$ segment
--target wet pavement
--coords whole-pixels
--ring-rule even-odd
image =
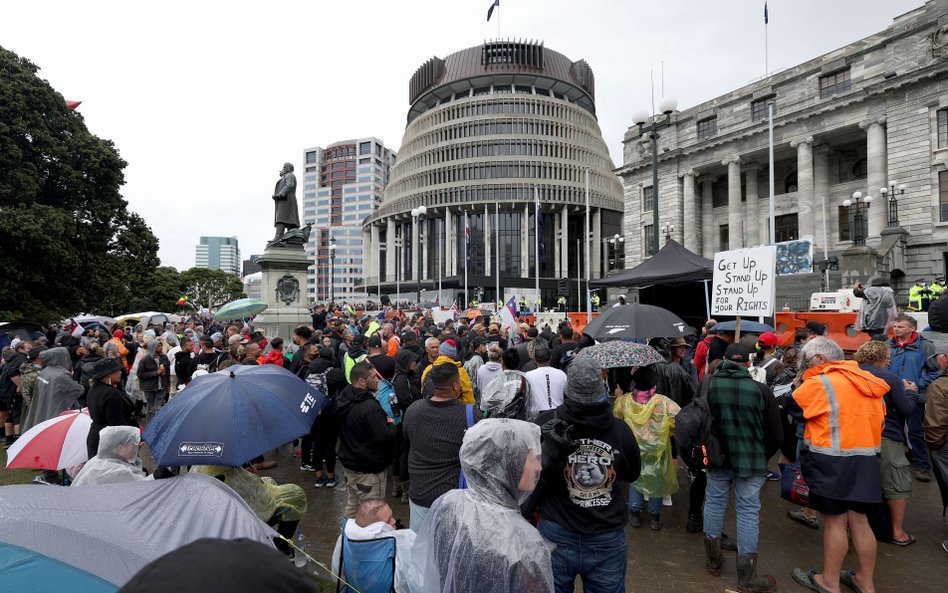
[[[702,535],[685,532],[687,505],[687,478],[683,472],[678,475],[683,487],[673,497],[673,507],[664,509],[662,531],[654,532],[649,529],[647,520],[642,528],[627,527],[629,547],[626,590],[635,593],[686,593],[723,592],[738,589],[734,552],[725,552],[725,564],[721,577],[711,577],[704,569]],[[948,519],[944,519],[937,484],[914,481],[913,498],[909,501],[905,524],[907,530],[917,537],[917,543],[904,548],[880,542],[877,555],[876,586],[878,592],[945,593],[948,589],[948,554],[941,547],[942,540],[948,538]],[[810,591],[792,581],[790,575],[793,567],[820,569],[822,555],[822,532],[810,529],[788,519],[785,514],[796,507],[779,498],[779,482],[768,482],[763,488],[759,553],[760,570],[777,577],[778,591],[803,592]],[[309,509],[301,524],[308,543],[308,551],[317,559],[328,564],[336,538],[340,531],[345,501],[344,481],[335,488],[314,488],[311,473],[299,471],[299,457],[294,458],[289,447],[266,456],[279,462],[278,467],[260,472],[282,482],[292,482],[301,485],[309,496]],[[389,501],[397,517],[408,523],[408,506],[389,495]],[[731,535],[735,534],[732,499],[724,529]],[[844,564],[844,568],[855,568],[855,557],[851,551]],[[582,590],[577,579],[577,592]],[[341,466],[337,474],[342,479]]]

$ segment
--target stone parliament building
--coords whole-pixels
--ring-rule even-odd
[[[668,236],[709,259],[718,251],[769,243],[768,101],[774,104],[774,178],[776,242],[807,238],[814,242],[814,260],[822,260],[824,252],[839,259],[839,270],[830,273],[830,291],[877,274],[891,278],[901,303],[915,278],[945,274],[948,257],[948,0],[930,0],[924,6],[895,18],[888,29],[685,110],[671,113],[671,125],[660,132],[657,193],[662,243]],[[656,191],[652,186],[651,143],[633,124],[624,135],[623,165],[616,170],[624,189],[625,212],[624,223],[626,268],[636,265],[656,252],[652,233]],[[805,308],[804,297],[820,289],[820,272],[778,279],[778,308],[786,303]],[[852,204],[855,191],[863,195]]]

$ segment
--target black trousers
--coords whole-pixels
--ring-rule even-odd
[[[705,496],[705,491],[707,483],[707,476],[705,472],[700,470],[689,470],[694,472],[695,478],[691,485],[689,493],[689,502],[688,515],[694,515],[703,516],[703,504]]]
[[[336,446],[338,439],[338,430],[334,414],[324,410],[316,419],[310,436],[313,440],[313,448],[310,463],[321,473],[324,463],[327,473],[335,474],[336,458]],[[306,455],[305,445],[300,455]],[[304,436],[304,446],[306,438]]]

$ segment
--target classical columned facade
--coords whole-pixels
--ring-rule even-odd
[[[469,300],[494,301],[499,274],[501,296],[514,294],[533,304],[538,270],[543,306],[554,307],[561,279],[569,279],[571,304],[577,305],[576,278],[586,278],[585,255],[589,249],[591,278],[597,278],[623,262],[622,241],[606,242],[621,233],[622,192],[595,116],[594,76],[585,61],[574,61],[537,43],[499,41],[471,48],[423,64],[411,79],[408,124],[380,209],[363,223],[369,249],[384,266],[367,266],[363,286],[367,292],[414,301],[418,284],[422,288],[421,300],[435,300],[440,283],[442,304],[463,301],[464,276],[467,271]]]

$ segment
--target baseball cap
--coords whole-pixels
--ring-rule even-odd
[[[767,332],[760,335],[757,341],[758,347],[763,347],[772,348],[776,346],[778,342],[777,336],[772,332]]]
[[[368,347],[376,348],[380,348],[382,346],[381,337],[377,333],[369,337],[367,343]]]
[[[933,354],[930,358],[933,358],[938,355],[943,354],[948,354],[948,342],[941,342],[935,344],[935,350]]]
[[[727,345],[724,358],[729,361],[745,363],[749,361],[750,351],[743,345],[738,343]]]

